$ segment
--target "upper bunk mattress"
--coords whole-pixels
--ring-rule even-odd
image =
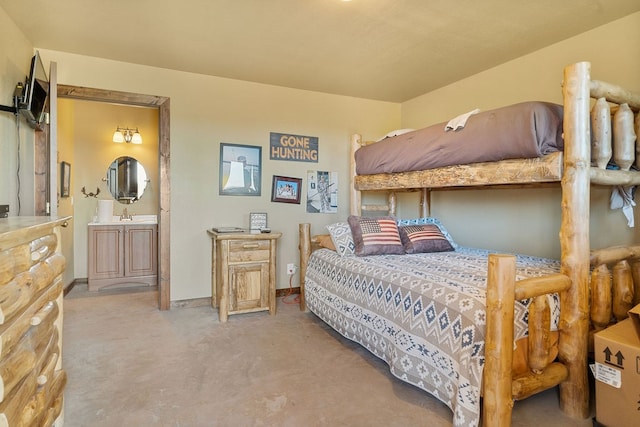
[[[563,149],[562,129],[563,125],[563,106],[552,103],[533,101],[521,103],[471,115],[462,129],[445,131],[446,122],[386,139],[379,142],[361,147],[355,152],[356,174],[361,175],[415,171],[431,169],[448,166],[522,158],[535,158]]]

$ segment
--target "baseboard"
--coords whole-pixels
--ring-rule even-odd
[[[211,297],[205,297],[203,298],[199,298],[171,301],[170,308],[180,308],[197,307],[211,305]],[[276,289],[276,297],[278,298],[293,294],[300,294],[300,287],[295,287],[289,288]],[[64,289],[63,294],[65,296],[73,289],[76,284],[88,284],[88,278],[78,278],[80,279],[75,279]]]
[[[202,298],[198,298],[182,300],[171,301],[170,308],[188,308],[206,306],[211,306],[211,297],[204,297]]]
[[[66,296],[76,285],[77,284],[87,284],[89,279],[85,278],[81,278],[79,279],[74,279],[69,285],[64,288],[63,292],[63,296]]]
[[[211,305],[211,297],[204,297],[202,298],[198,298],[181,300],[171,301],[171,308],[185,308],[207,306]],[[300,287],[290,288],[276,289],[276,296],[277,298],[293,294],[300,294]]]

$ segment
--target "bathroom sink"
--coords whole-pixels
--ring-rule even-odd
[[[114,215],[110,221],[106,222],[101,222],[93,221],[88,225],[120,225],[132,223],[139,224],[157,224],[157,215],[132,215],[130,219],[122,219],[118,216]]]
[[[142,223],[153,224],[157,224],[157,215],[133,215],[131,219],[125,220],[121,220],[121,222],[127,222]]]

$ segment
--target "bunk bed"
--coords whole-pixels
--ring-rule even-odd
[[[356,175],[355,153],[362,144],[359,134],[352,137],[351,162],[351,216],[358,217],[365,211],[386,211],[393,219],[396,211],[396,191],[420,191],[421,216],[427,217],[431,190],[468,187],[537,185],[542,182],[560,182],[562,190],[562,217],[560,234],[561,258],[556,269],[551,268],[528,276],[523,274],[519,256],[487,252],[485,309],[486,319],[482,349],[481,373],[482,413],[483,424],[489,426],[509,426],[514,402],[559,384],[561,410],[572,418],[585,418],[589,416],[588,352],[593,333],[626,316],[626,311],[640,301],[640,246],[618,247],[591,250],[589,240],[590,185],[633,186],[640,184],[640,173],[630,169],[635,151],[632,112],[631,119],[618,117],[618,111],[640,111],[640,96],[617,85],[591,79],[589,62],[579,62],[564,69],[562,122],[564,149],[532,158],[446,166],[435,169]],[[321,310],[306,303],[319,298],[310,291],[312,283],[315,291],[328,295],[331,291],[317,289],[318,264],[331,276],[338,277],[351,274],[317,261],[324,251],[324,258],[332,258],[326,234],[311,235],[310,224],[299,224],[300,240],[301,310],[309,309],[317,314]],[[514,374],[514,344],[519,333],[517,324],[523,317],[528,321],[528,347],[525,371]],[[318,315],[329,324],[344,324],[343,335],[362,344],[360,326],[352,319],[339,319],[340,312]],[[362,205],[361,192],[387,190],[389,199],[384,207]],[[478,418],[472,415],[462,419],[454,409],[454,425],[479,423],[480,410],[472,408]],[[369,313],[364,300],[351,302],[348,310]],[[394,330],[389,340],[404,339],[412,333]],[[556,355],[551,331],[556,320],[558,338]],[[388,313],[388,325],[396,325],[399,315]],[[330,303],[338,306],[345,302],[331,294]],[[559,298],[559,315],[555,319],[554,298]],[[615,169],[606,168],[612,150]],[[447,390],[459,399],[465,390]],[[615,137],[608,146],[602,142],[612,133]],[[605,111],[592,108],[592,97],[600,108],[605,104]],[[345,262],[340,256],[333,256],[337,264]],[[446,398],[436,390],[436,397],[446,402]],[[522,306],[529,313],[522,317]],[[429,303],[419,297],[423,307]],[[469,402],[457,402],[460,407]]]

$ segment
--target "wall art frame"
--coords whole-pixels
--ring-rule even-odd
[[[257,146],[226,143],[220,143],[219,174],[219,195],[248,196],[261,196],[262,153],[262,146]]]
[[[274,175],[272,185],[272,192],[271,201],[274,202],[300,204],[302,185],[302,179],[300,178],[287,177]]]
[[[307,206],[306,211],[309,213],[337,213],[338,209],[338,196],[337,192],[338,186],[338,173],[333,171],[317,171],[309,170],[307,173]]]
[[[70,196],[70,174],[71,166],[68,162],[62,161],[60,165],[60,195],[61,198],[66,198]]]
[[[250,230],[260,230],[268,228],[267,213],[261,212],[252,212],[249,214],[250,220]]]

